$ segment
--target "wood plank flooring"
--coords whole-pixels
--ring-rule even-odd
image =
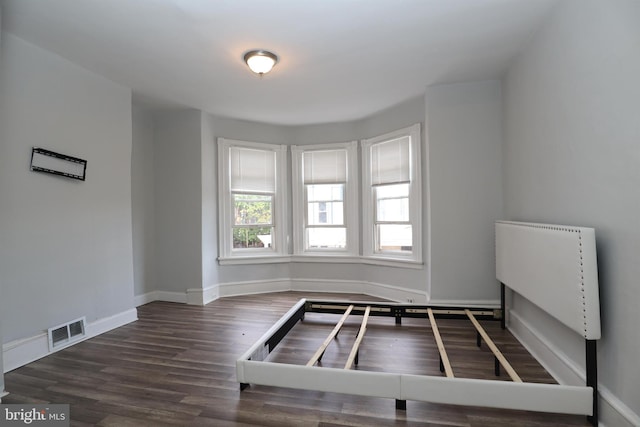
[[[472,427],[487,426],[588,426],[586,417],[446,405],[407,401],[407,412],[396,410],[393,400],[252,385],[241,393],[235,377],[235,360],[300,298],[334,299],[359,301],[376,299],[361,295],[285,292],[219,299],[203,307],[161,302],[154,302],[138,308],[138,321],[83,342],[5,374],[6,388],[10,393],[2,403],[70,403],[72,426],[278,426],[450,426]],[[358,369],[367,370],[440,375],[438,353],[427,319],[403,319],[403,326],[396,326],[392,318],[371,317],[360,352]],[[475,330],[469,321],[438,320],[438,325],[456,376],[494,379],[493,357],[486,345],[478,349],[475,344]],[[297,325],[272,354],[273,361],[305,364],[332,329],[340,316],[307,312],[305,320]],[[525,382],[554,382],[551,378],[508,332],[500,329],[499,322],[482,321],[484,327]],[[362,318],[351,315],[335,341],[330,344],[322,360],[322,366],[343,367]],[[504,373],[498,380],[509,380]]]

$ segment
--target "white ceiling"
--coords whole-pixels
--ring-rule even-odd
[[[541,24],[556,0],[1,0],[3,29],[132,89],[136,97],[150,105],[181,105],[197,108],[221,116],[288,125],[347,121],[361,118],[423,93],[432,84],[499,78],[511,60]],[[280,61],[271,73],[261,78],[251,73],[242,60],[244,52],[257,48],[269,49],[279,55]]]

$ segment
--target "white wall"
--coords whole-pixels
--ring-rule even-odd
[[[394,130],[410,126],[416,123],[423,123],[425,119],[425,107],[424,96],[417,96],[378,112],[357,122],[358,138],[369,138],[384,134]],[[424,133],[427,129],[423,125],[423,147],[425,144],[424,137]]]
[[[499,300],[499,288],[495,278],[494,222],[503,217],[502,182],[502,114],[500,81],[487,81],[436,86],[428,88],[426,94],[426,108],[428,139],[430,214],[431,245],[430,249],[431,283],[431,297],[435,300]]]
[[[2,396],[4,392],[4,380],[3,357],[3,352],[1,346],[3,342],[3,335],[2,330],[3,320],[0,314],[0,404],[2,400]],[[0,63],[3,58],[2,51],[3,53],[2,42],[2,9],[0,6]],[[3,296],[2,291],[4,284],[4,280],[0,274],[0,301],[2,301]],[[2,74],[3,72],[2,67],[0,67],[0,83],[2,80]],[[2,139],[0,139],[0,149],[2,151],[1,144],[4,144]],[[2,95],[2,89],[0,86],[0,98]],[[0,196],[2,195],[0,192]]]
[[[135,295],[141,295],[154,291],[156,283],[155,276],[155,204],[154,195],[155,191],[154,174],[154,147],[155,125],[152,114],[140,108],[133,108],[132,114],[132,150],[131,171],[133,242],[134,288]]]
[[[599,377],[602,395],[601,420],[609,427],[640,425],[640,373],[637,368],[640,352],[638,337],[640,289],[638,285],[640,242],[640,199],[638,191],[640,183],[640,2],[632,0],[590,1],[561,1],[551,18],[509,70],[504,83],[505,139],[505,198],[507,219],[570,224],[595,227],[597,237],[603,334],[599,344]],[[535,329],[529,344],[542,343],[541,352],[550,347],[567,359],[567,363],[558,362],[554,368],[563,373],[583,364],[583,344],[560,325],[520,298],[515,298],[511,325],[525,335]]]
[[[50,327],[83,316],[91,323],[133,311],[132,221],[131,212],[131,94],[129,90],[11,35],[3,33],[0,66],[0,242],[0,266],[3,294],[0,303],[0,315],[5,343],[42,334]],[[85,182],[29,171],[29,165],[32,146],[38,146],[89,160]]]
[[[176,111],[164,112],[156,116],[154,155],[155,246],[155,271],[156,290],[183,293],[188,289],[202,289],[202,240],[201,127],[201,112],[196,110]]]
[[[217,213],[217,146],[215,140],[213,119],[209,114],[201,113],[201,153],[202,211],[201,215],[202,227],[201,241],[202,249],[202,289],[208,289],[218,284],[218,277],[217,258],[218,254]]]
[[[210,116],[197,110],[186,109],[163,111],[155,114],[142,105],[133,108],[133,135],[132,180],[134,244],[134,263],[136,304],[142,304],[156,299],[203,304],[202,291],[218,284],[217,261],[217,186],[215,147],[213,132],[213,121]]]

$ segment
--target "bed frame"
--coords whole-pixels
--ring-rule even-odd
[[[496,225],[496,275],[501,284],[501,309],[476,307],[470,308],[447,306],[365,302],[325,301],[301,299],[236,361],[236,373],[241,390],[254,384],[395,399],[397,409],[406,409],[406,400],[545,412],[586,415],[593,426],[598,426],[596,340],[600,338],[599,301],[594,229],[589,228],[498,221]],[[505,327],[505,294],[507,288],[523,296],[585,338],[586,384],[582,386],[530,383],[523,383],[476,319],[498,320]],[[358,349],[363,338],[369,316],[393,316],[397,325],[406,317],[429,318],[440,355],[440,369],[444,376],[419,375],[351,370],[351,366],[358,363]],[[484,340],[494,353],[496,374],[503,368],[510,375],[512,382],[454,377],[437,326],[437,318],[461,317],[470,319],[477,329],[478,341]],[[267,361],[268,356],[293,327],[304,318],[306,312],[336,313],[343,315],[331,333],[305,366]],[[350,313],[362,315],[362,324],[344,369],[314,367]]]

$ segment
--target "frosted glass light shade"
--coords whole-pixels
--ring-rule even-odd
[[[278,57],[274,54],[270,52],[262,50],[256,50],[245,53],[244,59],[247,64],[252,71],[257,74],[264,74],[269,72],[278,61]]]

